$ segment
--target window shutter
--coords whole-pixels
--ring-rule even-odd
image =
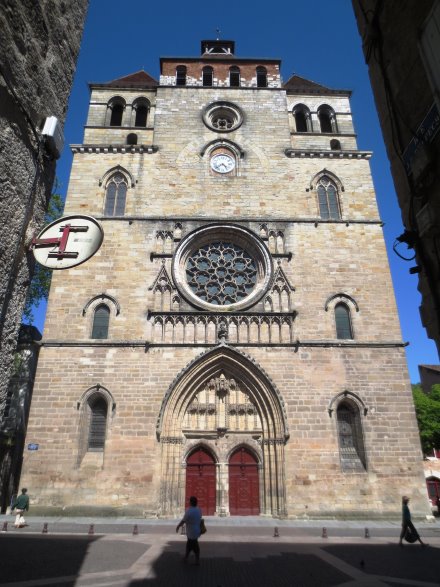
[[[88,446],[88,450],[104,450],[106,432],[107,414],[107,403],[103,398],[99,398],[90,405],[91,413],[89,433]]]

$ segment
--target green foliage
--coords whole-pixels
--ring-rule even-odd
[[[440,385],[433,385],[429,394],[424,393],[420,385],[412,385],[413,396],[419,428],[422,446],[424,454],[431,452],[433,448],[440,448]]]
[[[49,291],[52,274],[51,270],[36,263],[33,277],[29,288],[25,307],[23,315],[23,322],[27,324],[33,324],[34,318],[33,309],[37,307],[42,300],[47,300]],[[45,225],[49,224],[61,216],[64,208],[64,204],[60,195],[55,192],[51,197],[45,217]]]

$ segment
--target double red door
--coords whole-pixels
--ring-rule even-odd
[[[198,506],[201,508],[203,515],[214,515],[216,507],[216,470],[214,458],[207,450],[200,448],[191,453],[187,460],[186,481],[186,495],[185,504],[188,508],[189,497],[194,496],[198,498]]]
[[[240,448],[231,456],[229,464],[229,509],[231,515],[258,515],[260,512],[259,499],[259,481],[257,460],[249,451],[244,448]]]

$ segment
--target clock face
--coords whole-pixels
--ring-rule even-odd
[[[227,154],[219,154],[212,157],[211,162],[211,167],[215,172],[220,173],[228,173],[235,168],[235,159]]]

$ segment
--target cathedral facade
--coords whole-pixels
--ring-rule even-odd
[[[91,84],[90,106],[83,144],[72,146],[74,156],[65,213],[94,216],[106,234],[100,251],[82,266],[54,273],[26,440],[39,450],[25,451],[22,481],[34,496],[33,511],[158,516],[179,516],[189,495],[196,494],[205,515],[264,515],[277,517],[382,516],[398,513],[400,494],[411,494],[414,513],[428,513],[419,439],[398,318],[369,164],[371,152],[358,150],[350,107],[350,91],[330,89],[295,75],[283,84],[279,60],[237,58],[233,41],[202,41],[200,57],[162,59],[159,82],[143,71],[103,84]]]

